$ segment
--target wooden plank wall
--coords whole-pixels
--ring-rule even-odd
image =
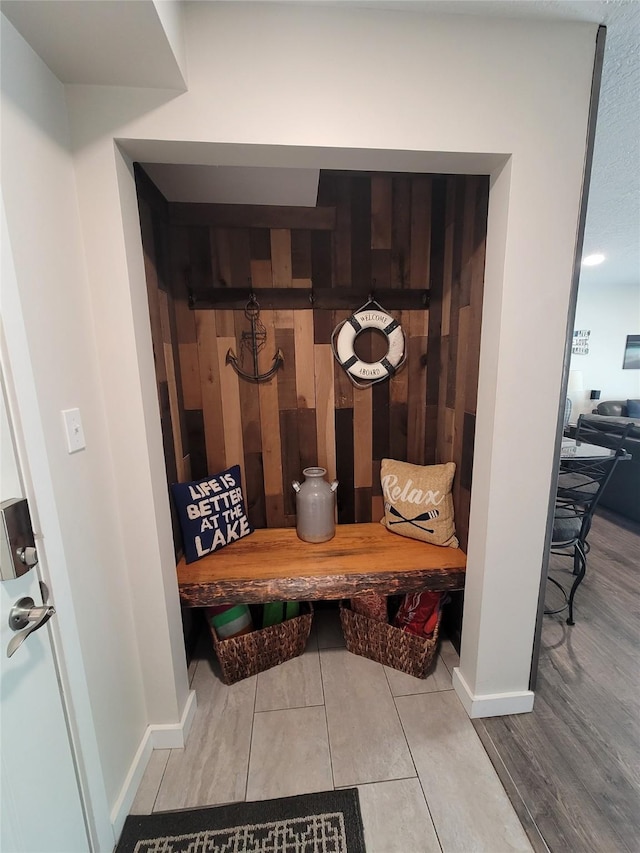
[[[488,188],[488,178],[480,177],[321,172],[317,209],[175,204],[161,204],[144,175],[140,176],[141,219],[168,475],[185,481],[240,463],[249,513],[255,527],[295,525],[295,501],[290,481],[301,478],[303,467],[317,464],[327,468],[330,479],[338,478],[338,518],[341,523],[377,520],[383,513],[379,474],[381,458],[390,457],[423,464],[454,459],[458,466],[454,495],[461,542],[466,546],[473,451]],[[356,390],[333,358],[330,341],[332,329],[351,312],[343,310],[277,308],[260,312],[268,337],[259,361],[260,371],[267,370],[278,347],[284,352],[285,366],[267,383],[257,385],[242,381],[224,360],[229,349],[240,355],[240,335],[250,327],[242,309],[189,307],[189,294],[202,297],[237,287],[254,289],[260,301],[260,288],[322,288],[372,290],[432,289],[430,310],[395,310],[388,300],[383,307],[400,319],[407,340],[408,364],[395,378],[365,390]],[[371,358],[380,357],[372,338]],[[354,297],[353,310],[364,300]]]
[[[429,323],[429,343],[427,359],[427,463],[455,460],[457,467],[454,489],[457,533],[463,548],[467,548],[475,430],[476,406],[478,382],[489,182],[486,176],[449,176],[444,180],[434,182],[432,244],[432,284]]]
[[[182,392],[175,317],[176,313],[173,296],[170,290],[169,242],[167,204],[164,198],[140,170],[136,170],[140,221],[155,367],[160,418],[168,483],[190,480],[190,463],[188,451],[188,438],[185,434],[184,402]],[[177,554],[181,547],[181,540],[178,521],[172,501],[170,500],[174,545]]]

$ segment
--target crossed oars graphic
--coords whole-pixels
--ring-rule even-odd
[[[432,529],[426,528],[414,522],[422,522],[437,518],[439,515],[439,510],[436,509],[420,514],[412,519],[405,518],[395,507],[390,504],[387,504],[389,511],[398,518],[398,520],[389,522],[389,525],[397,524],[405,522],[411,524],[421,530],[431,533],[436,532]]]

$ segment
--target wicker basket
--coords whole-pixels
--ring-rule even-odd
[[[340,609],[340,619],[348,651],[371,659],[385,665],[404,672],[418,678],[426,678],[436,654],[442,609],[432,638],[426,639],[402,630],[387,623],[375,620],[354,612],[341,602]]]
[[[227,639],[219,639],[214,628],[210,625],[215,652],[221,667],[222,679],[225,684],[231,684],[261,672],[302,654],[309,638],[313,617],[313,606],[309,603],[301,604],[301,611],[306,608],[307,612],[278,624],[243,635]]]

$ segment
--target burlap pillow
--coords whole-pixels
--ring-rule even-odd
[[[381,482],[386,516],[381,521],[390,531],[433,544],[458,548],[459,543],[455,535],[454,510],[451,489],[456,468],[453,462],[428,466],[421,466],[383,458],[381,466]]]

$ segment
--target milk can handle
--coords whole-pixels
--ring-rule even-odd
[[[338,487],[338,482],[339,481],[335,480],[330,484],[330,488],[332,492],[335,492]]]
[[[299,481],[295,480],[292,482],[292,486],[296,493],[300,491],[301,487]]]

